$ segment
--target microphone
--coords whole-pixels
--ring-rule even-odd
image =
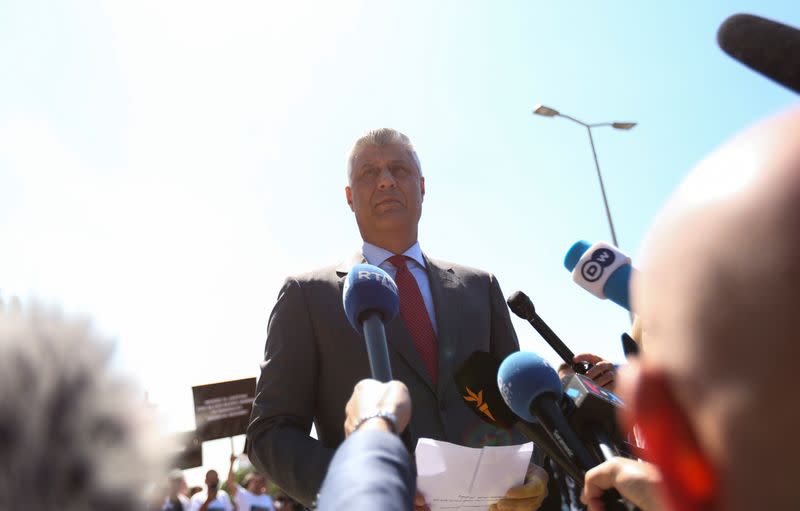
[[[561,382],[555,370],[536,354],[529,352],[518,352],[510,354],[502,363],[498,371],[497,381],[502,397],[514,413],[523,419],[528,421],[536,418],[548,434],[559,446],[565,455],[584,472],[601,463],[599,458],[608,459],[616,455],[616,451],[607,434],[599,431],[595,443],[601,457],[594,456],[568,422],[558,404],[562,397]],[[625,509],[626,505],[620,499],[619,493],[614,489],[603,494],[606,509]],[[603,399],[613,400],[613,394],[602,391],[610,396],[601,395]],[[578,381],[591,380],[577,374]],[[592,392],[586,392],[583,397],[591,396]],[[598,402],[595,395],[594,404]]]
[[[577,374],[585,374],[593,365],[586,363],[574,363],[574,354],[565,344],[553,331],[536,312],[533,304],[528,296],[521,291],[516,291],[507,299],[507,303],[511,311],[520,318],[528,321],[561,358],[566,363],[570,365]]]
[[[597,463],[569,425],[558,404],[562,396],[561,382],[556,372],[539,356],[530,352],[517,352],[508,356],[501,364],[497,374],[497,384],[503,399],[512,411],[523,420],[533,422],[538,420],[553,441],[557,443],[564,454],[584,472],[597,464]]]
[[[630,257],[623,253],[617,248],[605,242],[599,242],[592,245],[585,241],[581,240],[572,245],[565,256],[564,265],[572,274],[573,281],[597,297],[603,299],[609,299],[629,311],[631,310],[629,300],[629,286],[632,270]]]
[[[544,429],[535,419],[529,422],[521,419],[511,410],[501,396],[497,383],[497,376],[500,363],[493,355],[487,352],[475,351],[461,364],[454,374],[455,383],[466,405],[483,421],[492,425],[507,428],[513,427],[539,447],[572,478],[579,482],[583,477],[583,471],[566,456],[562,452],[559,446],[552,440]]]
[[[343,303],[346,316],[352,327],[365,338],[370,367],[373,378],[382,382],[390,382],[392,375],[384,325],[393,319],[399,311],[399,297],[396,285],[390,276],[380,268],[367,264],[358,264],[353,267],[345,278],[343,289]]]
[[[626,333],[622,333],[621,336],[621,340],[625,357],[628,359],[637,357],[639,353],[639,347],[633,337]]]
[[[588,377],[576,374],[571,377],[564,387],[564,396],[561,400],[567,403],[566,410],[569,424],[582,440],[589,446],[596,458],[605,460],[620,454],[630,456],[631,448],[625,441],[616,421],[617,409],[623,406],[623,402],[613,393],[598,385]]]
[[[800,94],[800,30],[771,20],[748,14],[736,14],[726,19],[718,29],[717,40],[720,48],[733,58],[762,75]]]

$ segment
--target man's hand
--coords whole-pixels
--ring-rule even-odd
[[[588,506],[589,511],[603,511],[602,495],[605,490],[612,488],[616,488],[620,495],[644,511],[659,511],[663,509],[658,492],[658,486],[661,481],[661,476],[656,467],[648,463],[619,457],[615,457],[587,471],[581,501]]]
[[[589,353],[582,353],[577,355],[573,358],[573,362],[577,363],[582,362],[587,362],[594,365],[585,375],[592,379],[595,383],[612,392],[615,388],[616,368],[614,364],[596,355]]]
[[[430,511],[430,507],[427,504],[424,495],[417,490],[414,499],[414,511]]]
[[[507,491],[504,498],[490,506],[490,511],[534,511],[539,508],[546,497],[548,493],[547,484],[549,479],[545,470],[539,466],[531,465],[528,470],[526,481],[523,485],[514,487]]]
[[[410,420],[411,414],[411,401],[407,387],[401,381],[394,381],[383,383],[370,379],[364,379],[357,384],[346,406],[346,419],[344,425],[345,435],[349,436],[363,417],[367,417],[381,411],[394,414],[397,420],[396,428],[398,434],[406,428]],[[378,418],[364,424],[363,428],[369,427],[380,426],[384,420]]]

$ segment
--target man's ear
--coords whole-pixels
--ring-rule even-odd
[[[422,176],[420,176],[420,185],[421,195],[424,199],[425,191],[425,178]]]
[[[352,212],[354,210],[352,198],[352,191],[350,187],[351,186],[346,186],[345,188],[346,200]]]
[[[640,454],[645,460],[654,463],[662,473],[663,487],[673,509],[694,511],[718,509],[716,505],[716,473],[699,442],[687,413],[676,397],[667,375],[663,370],[643,364],[631,370],[624,384],[628,410],[623,421],[629,427],[635,424],[635,431],[644,444],[644,450]]]

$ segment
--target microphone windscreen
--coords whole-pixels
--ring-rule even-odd
[[[630,258],[616,247],[605,242],[599,242],[592,245],[585,241],[581,240],[572,245],[565,256],[564,265],[572,274],[573,281],[597,297],[603,299],[609,299],[626,309],[630,311],[629,290],[632,270]]]
[[[717,38],[719,46],[730,56],[759,73],[784,86],[800,94],[800,30],[771,20],[748,14],[736,14],[726,19],[719,28]]]
[[[369,311],[380,313],[384,324],[392,320],[397,314],[399,310],[399,297],[397,287],[392,278],[383,270],[376,266],[367,264],[360,264],[353,266],[345,279],[343,289],[343,304],[346,315],[350,323],[355,330],[363,335],[362,314]]]
[[[562,390],[561,380],[555,370],[543,359],[535,353],[519,351],[511,354],[501,363],[497,376],[497,383],[503,398],[511,410],[518,416],[526,421],[533,422],[537,420],[530,410],[531,403],[542,394],[551,394],[557,399],[561,398]]]
[[[500,363],[493,355],[487,352],[475,351],[457,369],[454,374],[455,383],[466,405],[483,421],[498,426],[506,428],[512,427],[519,419],[503,400],[497,385],[497,376]]]
[[[534,305],[528,296],[521,291],[516,291],[507,299],[507,303],[511,311],[520,318],[530,321],[536,316]]]
[[[569,271],[572,272],[583,255],[591,246],[591,244],[584,240],[579,240],[572,245],[565,256],[564,263],[565,268]]]

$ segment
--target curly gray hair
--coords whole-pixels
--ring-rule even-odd
[[[132,511],[141,508],[148,482],[157,480],[164,472],[160,436],[152,422],[142,395],[136,393],[131,385],[108,370],[111,349],[92,335],[88,322],[65,318],[61,313],[38,305],[22,306],[18,300],[5,303],[0,299],[0,460],[0,509],[51,510]]]

